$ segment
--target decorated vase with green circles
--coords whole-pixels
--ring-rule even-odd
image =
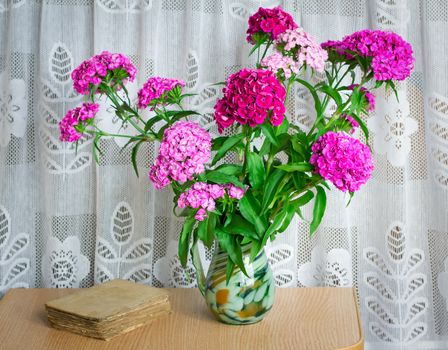
[[[205,298],[207,305],[214,315],[218,320],[227,324],[239,325],[252,324],[261,321],[274,304],[275,285],[271,269],[269,265],[267,257],[263,248],[253,261],[250,261],[250,245],[242,246],[242,252],[244,265],[247,275],[242,272],[237,266],[234,267],[229,281],[226,280],[226,270],[228,254],[216,243],[214,253],[207,274],[205,278],[199,277],[204,274],[201,268],[197,272],[199,287]]]

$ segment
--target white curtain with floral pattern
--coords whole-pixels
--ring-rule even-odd
[[[185,276],[195,274],[192,268],[182,269],[176,256],[177,240],[181,222],[173,216],[170,191],[155,192],[144,174],[154,159],[156,145],[146,145],[139,156],[140,178],[134,176],[128,151],[120,151],[122,140],[104,139],[100,145],[103,155],[98,165],[92,157],[92,139],[83,138],[77,149],[58,140],[58,123],[62,116],[83,99],[72,89],[70,72],[83,60],[103,50],[125,53],[139,69],[137,82],[129,87],[132,94],[152,75],[185,79],[187,91],[198,94],[189,100],[189,105],[203,114],[197,121],[217,133],[213,122],[213,105],[221,89],[211,85],[239,69],[253,65],[253,60],[247,58],[250,47],[245,41],[247,18],[261,5],[267,7],[282,5],[300,25],[321,41],[340,38],[344,35],[366,27],[395,31],[412,43],[417,63],[409,80],[398,85],[399,101],[384,91],[378,94],[376,112],[367,118],[376,167],[372,180],[356,195],[348,208],[343,194],[335,190],[330,192],[327,213],[317,235],[310,240],[307,221],[295,219],[289,230],[266,248],[278,286],[357,286],[367,349],[448,349],[448,3],[444,0],[294,0],[275,1],[223,0],[0,0],[0,296],[13,287],[86,287],[118,277],[156,286],[195,287],[195,282]],[[288,102],[288,118],[304,129],[308,129],[313,118],[313,103],[306,91],[298,88]],[[102,128],[114,132],[121,126],[104,103],[98,117]],[[210,252],[203,250],[204,259],[210,259]]]

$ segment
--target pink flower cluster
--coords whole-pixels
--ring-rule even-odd
[[[372,93],[367,89],[363,87],[361,87],[359,91],[364,92],[364,96],[366,100],[367,104],[367,111],[369,112],[373,112],[375,109],[375,95]],[[358,84],[354,84],[347,87],[352,90],[356,87],[358,86]]]
[[[103,53],[94,56],[83,62],[73,71],[71,76],[73,80],[74,89],[79,93],[84,95],[90,93],[90,87],[101,83],[108,71],[113,71],[117,69],[123,69],[127,74],[126,80],[127,79],[132,82],[135,78],[136,72],[136,68],[127,57],[122,54],[118,53],[113,54],[106,51],[101,52]]]
[[[244,195],[244,190],[232,184],[223,185],[209,184],[202,182],[197,182],[192,185],[192,187],[179,196],[178,203],[179,208],[191,207],[195,209],[199,208],[195,216],[196,220],[201,221],[208,217],[207,212],[209,212],[214,210],[216,206],[215,200],[224,197],[226,190],[229,197],[239,199]]]
[[[351,126],[351,128],[350,132],[352,135],[359,126],[359,123],[351,116],[347,114],[342,114],[341,117],[342,120],[346,120]]]
[[[63,119],[59,122],[60,134],[60,140],[68,142],[74,142],[80,139],[82,135],[75,129],[75,126],[89,119],[93,119],[95,115],[99,109],[99,105],[94,103],[84,103],[80,106],[68,111]]]
[[[353,192],[359,189],[361,185],[365,184],[372,174],[374,167],[371,153],[369,147],[358,140],[342,132],[334,132],[330,131],[320,137],[312,146],[312,155],[310,162],[315,168],[315,172],[327,180],[331,181],[340,190],[346,192],[346,191]]]
[[[218,100],[215,106],[215,118],[220,132],[234,123],[235,121],[241,124],[248,124],[252,127],[263,123],[268,115],[270,116],[270,122],[275,126],[280,125],[284,118],[285,109],[284,102],[286,95],[286,90],[276,78],[273,72],[268,70],[256,69],[244,69],[228,77],[226,86],[223,90],[224,94],[223,98]]]
[[[283,56],[281,53],[276,51],[271,55],[265,58],[261,61],[261,65],[265,67],[276,74],[278,73],[280,69],[282,70],[285,78],[289,79],[293,73],[297,74],[299,70],[299,65],[295,62],[293,58],[287,56]]]
[[[247,41],[252,44],[256,43],[253,38],[253,34],[260,32],[269,34],[270,39],[275,40],[279,34],[283,33],[286,29],[293,29],[297,28],[297,24],[294,21],[291,15],[285,12],[280,6],[272,9],[260,7],[258,11],[250,17],[248,22],[249,26],[247,33]]]
[[[393,80],[403,80],[409,77],[414,65],[413,51],[411,45],[402,38],[396,33],[377,30],[370,30],[366,29],[354,33],[343,38],[343,41],[332,41],[322,44],[322,47],[334,50],[338,53],[343,55],[345,54],[347,59],[353,59],[352,53],[363,57],[372,59],[371,66],[375,79],[380,81]]]
[[[237,200],[241,199],[244,195],[245,192],[243,188],[236,186],[232,184],[227,184],[226,187],[228,196],[231,198],[237,199]]]
[[[138,92],[138,106],[142,109],[148,107],[153,100],[158,99],[167,92],[168,92],[178,86],[182,87],[185,86],[185,82],[180,80],[167,78],[157,77],[151,77]]]
[[[169,184],[171,180],[182,182],[193,179],[193,174],[199,174],[205,171],[204,164],[210,160],[211,152],[211,137],[209,133],[196,123],[189,121],[179,121],[172,126],[166,129],[160,146],[159,153],[154,164],[151,168],[149,177],[157,189],[161,189]]]
[[[276,41],[277,46],[283,47],[284,51],[290,52],[299,63],[301,65],[305,63],[312,68],[319,72],[324,71],[325,62],[328,57],[328,53],[317,43],[313,37],[301,28],[298,28],[293,30],[287,30],[283,33],[279,35]]]

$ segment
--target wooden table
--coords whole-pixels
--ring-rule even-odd
[[[343,349],[348,350],[363,350],[363,338],[354,291],[350,288],[291,288],[277,290],[274,307],[262,322],[254,325],[238,326],[225,325],[214,320],[208,310],[199,292],[192,289],[170,289],[170,298],[174,313],[154,321],[149,325],[113,339],[108,342],[89,338],[50,328],[46,319],[45,302],[74,292],[74,289],[11,289],[0,302],[0,349],[38,350],[93,349],[137,349],[163,350],[168,349],[186,349],[199,350],[226,349],[230,350],[247,349],[262,350],[266,349],[325,350]]]

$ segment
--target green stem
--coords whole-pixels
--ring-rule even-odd
[[[267,176],[269,176],[271,167],[274,159],[275,158],[275,154],[274,154],[270,152],[269,155],[267,162],[266,171]]]
[[[264,59],[270,46],[271,46],[272,42],[270,39],[269,42],[268,42],[261,58],[259,61],[259,63]]]
[[[323,182],[325,180],[323,179],[319,179],[316,181],[312,181],[301,189],[302,190],[296,191],[293,194],[294,197],[298,196],[308,190],[315,187],[319,184]],[[296,198],[290,203],[292,203],[296,200],[298,200],[298,198]]]
[[[243,179],[246,173],[248,155],[250,151],[250,140],[251,142],[252,129],[250,128],[245,128],[246,130],[245,147],[244,154],[244,158],[242,172],[242,177]]]
[[[89,134],[94,135],[100,134],[102,136],[118,137],[125,138],[140,140],[154,141],[152,140],[154,139],[150,138],[141,136],[132,136],[119,134],[109,133],[104,131],[100,129],[95,126],[95,128],[97,131],[88,130],[84,130],[84,132]]]
[[[118,102],[116,99],[116,97],[120,97],[109,87],[108,88],[105,92],[107,97],[110,99],[117,109],[119,111],[121,111],[122,107]],[[136,123],[131,119],[130,118],[126,120],[140,133],[143,134],[145,134],[144,130]]]

